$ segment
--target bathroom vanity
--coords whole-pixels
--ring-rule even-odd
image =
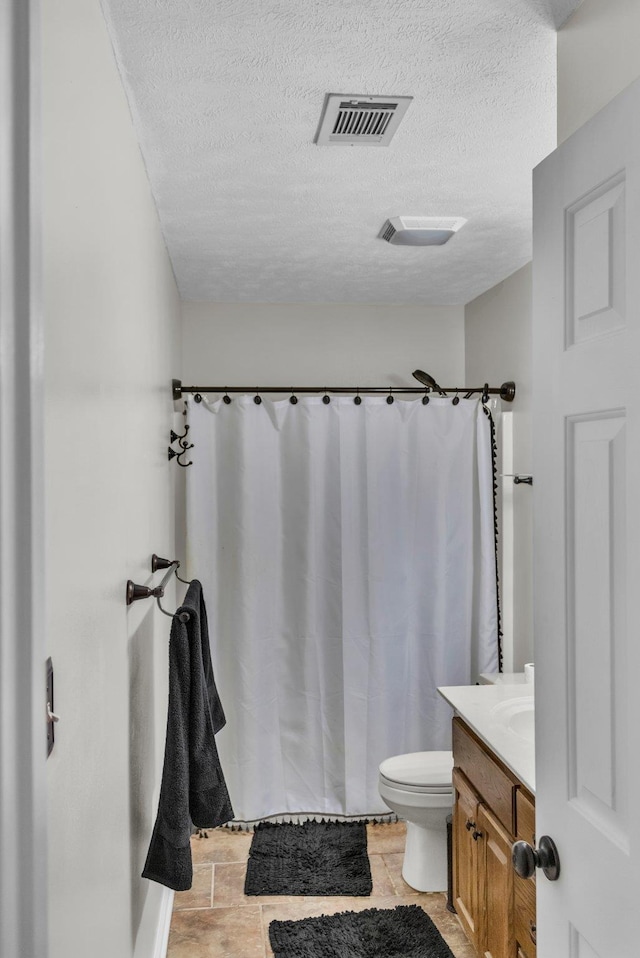
[[[535,878],[521,879],[512,868],[511,849],[514,841],[523,840],[534,845],[535,819],[535,769],[533,727],[533,696],[531,686],[498,685],[444,688],[439,690],[457,712],[453,720],[454,792],[453,821],[453,900],[459,919],[469,939],[481,958],[536,958]]]

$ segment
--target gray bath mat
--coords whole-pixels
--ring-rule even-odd
[[[260,823],[255,830],[250,850],[245,885],[245,895],[328,896],[366,896],[371,894],[372,881],[367,849],[366,825],[362,822],[322,822],[308,821],[301,824],[287,823]]]
[[[272,921],[269,926],[269,937],[275,958],[454,958],[453,954],[431,920],[418,905],[410,905],[387,909],[367,909],[361,912],[346,912],[295,921]]]

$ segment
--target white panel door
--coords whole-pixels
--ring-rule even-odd
[[[560,880],[551,883],[538,871],[538,958],[638,958],[640,895],[640,387],[640,83],[635,83],[545,160],[534,172],[534,616],[536,659],[536,835],[549,835],[558,846],[561,868]]]

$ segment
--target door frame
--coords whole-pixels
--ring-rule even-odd
[[[0,6],[0,795],[0,954],[25,958],[47,958],[47,847],[45,791],[46,730],[44,606],[44,553],[43,326],[41,305],[40,88],[40,0],[8,0]]]

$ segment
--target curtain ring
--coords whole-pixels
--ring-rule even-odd
[[[389,396],[388,394],[386,401],[388,405],[393,404],[394,400],[394,398],[392,394],[392,387],[390,387],[389,390]]]
[[[290,403],[294,405],[298,403],[298,399],[296,395],[295,397],[294,391],[292,386],[291,391]]]
[[[323,397],[322,402],[325,404],[329,404],[331,400],[330,399],[329,395],[327,393],[327,389],[325,386],[325,393]]]
[[[230,398],[227,391],[227,387],[225,387],[225,394],[223,397],[223,402],[228,405],[232,402],[231,397]]]
[[[425,388],[425,393],[422,399],[422,404],[424,405],[428,405],[430,401],[430,398],[428,394],[428,390],[429,389]]]
[[[485,383],[484,386],[481,399],[482,403],[485,405],[489,402],[489,387],[488,383]]]
[[[254,397],[254,402],[256,405],[260,405],[262,403],[262,399],[259,394],[257,390],[256,389],[256,394]]]
[[[360,395],[359,394],[359,387],[357,387],[356,390],[356,395],[354,398],[354,402],[356,405],[360,405],[362,403],[362,399]]]
[[[458,390],[456,387],[456,393],[452,401],[453,406],[454,405],[458,405],[460,401],[460,399],[458,394]]]
[[[201,394],[197,392],[194,396],[194,400],[196,403],[200,403],[202,402],[202,398]]]

